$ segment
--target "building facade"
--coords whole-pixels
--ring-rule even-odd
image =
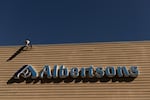
[[[99,99],[108,100],[149,100],[150,96],[150,72],[149,74],[150,66],[150,41],[141,41],[137,42],[118,42],[94,43],[72,44],[34,45],[33,45],[32,49],[24,49],[19,46],[1,46],[0,49],[0,100],[17,100],[15,99],[25,100],[30,99],[35,100],[54,99],[52,100],[68,99],[77,100],[75,99],[96,100],[101,100]],[[47,79],[14,79],[14,74],[25,65],[31,65],[39,74],[43,68],[43,66],[48,65],[52,68],[56,65],[60,66],[63,65],[69,70],[74,67],[80,69],[84,67],[86,68],[90,66],[97,67],[105,68],[113,66],[115,69],[121,66],[125,66],[129,70],[131,66],[137,66],[138,70],[138,76],[134,77],[128,77],[122,76],[121,78],[115,77],[110,78],[104,75],[104,78],[97,78],[93,77],[89,78],[85,77],[85,78],[80,77],[74,78],[69,77],[65,78],[59,78],[59,77]]]

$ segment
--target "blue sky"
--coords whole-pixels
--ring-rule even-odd
[[[46,44],[75,43],[98,42],[124,41],[133,41],[150,40],[150,0],[1,0],[0,3],[0,45],[22,45],[25,39],[27,38],[31,40],[33,44]]]

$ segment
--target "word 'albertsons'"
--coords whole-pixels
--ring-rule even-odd
[[[133,66],[132,66],[128,68],[126,66],[110,67],[104,67],[106,68],[101,67],[97,67],[91,66],[86,68],[84,67],[80,68],[74,67],[69,70],[68,68],[63,65],[60,66],[56,65],[52,68],[48,65],[44,66],[42,70],[39,72],[36,71],[35,68],[30,65],[26,65],[24,66],[15,73],[14,78],[16,79],[25,78],[29,78],[33,79],[38,78],[65,78],[70,77],[75,78],[79,77],[84,78],[91,78],[95,77],[99,78],[108,77],[112,78],[113,77],[137,77],[139,73],[138,68],[139,67]]]

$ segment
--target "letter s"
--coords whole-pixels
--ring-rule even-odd
[[[139,72],[136,66],[131,66],[130,69],[130,76],[133,77],[137,77],[139,73]]]

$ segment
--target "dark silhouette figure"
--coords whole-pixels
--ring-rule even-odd
[[[19,54],[24,51],[30,50],[32,47],[23,46],[21,47],[8,59],[7,58],[7,62],[13,59],[14,58]]]
[[[32,48],[32,45],[30,40],[28,39],[26,39],[25,42],[25,46],[28,47]]]
[[[8,60],[7,58],[7,62],[13,59],[14,58],[24,50],[25,46],[23,46],[19,48]]]
[[[26,39],[25,41],[25,45],[21,47],[8,59],[7,58],[7,62],[13,59],[14,58],[23,51],[26,51],[31,49],[32,47],[32,45],[29,39]]]

